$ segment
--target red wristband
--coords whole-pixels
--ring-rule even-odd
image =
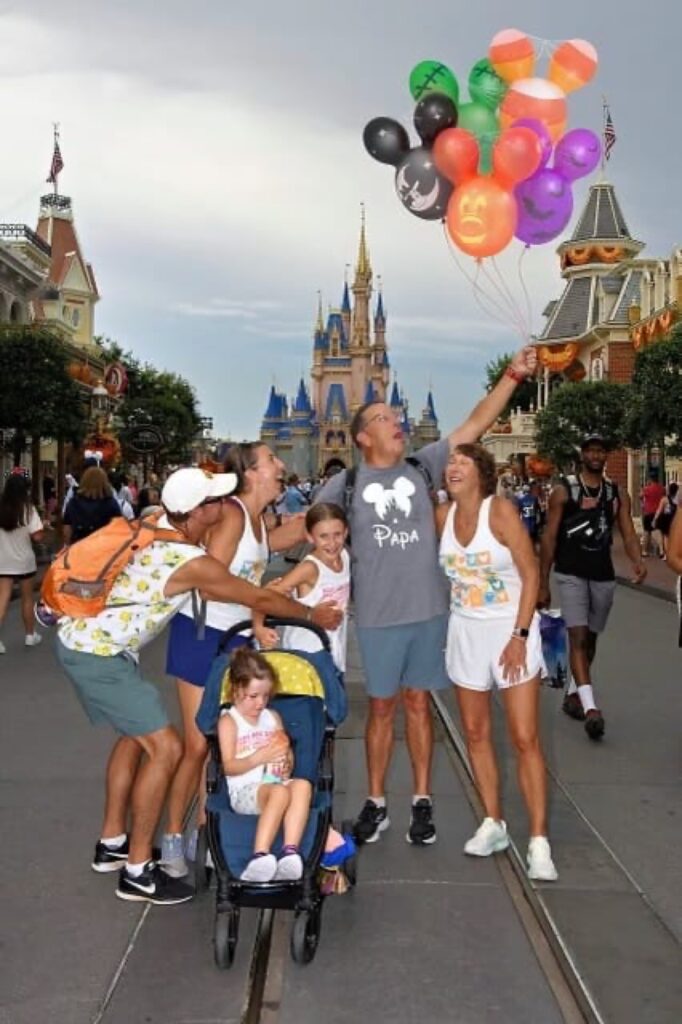
[[[504,375],[511,379],[517,383],[521,383],[526,379],[525,375],[518,372],[510,365],[506,369]]]

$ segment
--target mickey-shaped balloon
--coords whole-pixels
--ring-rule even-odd
[[[536,118],[545,124],[553,140],[557,140],[565,133],[567,117],[566,93],[585,86],[595,74],[598,64],[597,52],[591,44],[584,40],[570,40],[558,45],[551,58],[547,78],[534,77],[536,57],[533,43],[526,34],[516,29],[507,29],[495,34],[489,49],[489,58],[494,69],[510,86],[500,108],[500,123],[504,128],[521,118]]]
[[[492,150],[493,173],[490,177],[477,174],[479,152],[478,142],[467,132],[459,128],[449,129],[439,135],[434,144],[433,154],[438,170],[456,186],[448,204],[446,223],[450,238],[465,253],[479,259],[500,253],[513,238],[517,220],[517,205],[512,192],[513,186],[532,175],[541,164],[543,149],[538,135],[529,128],[521,126],[504,130]]]

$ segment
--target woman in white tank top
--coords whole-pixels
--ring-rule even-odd
[[[495,497],[496,474],[494,458],[481,444],[464,444],[453,449],[445,475],[450,503],[435,510],[440,538],[440,562],[452,590],[446,657],[447,670],[455,688],[470,761],[487,817],[463,849],[467,854],[484,857],[508,847],[507,827],[501,816],[498,767],[492,740],[491,693],[494,684],[500,689],[510,735],[516,753],[519,783],[530,819],[528,869],[530,878],[548,881],[557,879],[547,835],[546,806],[546,769],[538,733],[538,704],[542,653],[536,605],[539,579],[537,559],[514,504],[502,497]]]
[[[182,617],[177,615],[171,628],[167,672],[176,676],[178,695],[183,720],[184,750],[169,793],[167,830],[162,843],[162,863],[179,877],[187,873],[181,834],[187,808],[198,788],[207,751],[206,739],[196,726],[195,719],[203,694],[203,686],[224,631],[237,622],[251,617],[251,610],[242,605],[207,602],[205,638],[199,639],[197,626],[194,622],[192,605],[188,602]],[[283,551],[304,539],[305,531],[303,516],[290,518],[286,524],[268,531],[264,517],[265,510],[281,494],[286,468],[267,445],[256,442],[236,445],[228,452],[224,470],[237,473],[239,482],[234,496],[224,503],[220,522],[209,532],[206,551],[226,566],[232,574],[259,586],[271,552]]]

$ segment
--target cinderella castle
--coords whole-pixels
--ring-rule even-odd
[[[430,389],[420,419],[410,418],[407,401],[394,376],[389,396],[391,373],[386,336],[386,317],[381,290],[371,316],[372,276],[363,215],[354,281],[351,288],[345,282],[340,309],[330,309],[325,326],[320,298],[313,340],[313,357],[310,386],[301,378],[293,401],[272,385],[259,437],[284,461],[288,471],[309,478],[351,466],[357,457],[349,429],[352,416],[361,405],[372,400],[386,401],[400,418],[410,453],[441,437]]]

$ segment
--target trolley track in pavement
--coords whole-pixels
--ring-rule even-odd
[[[495,859],[504,884],[563,1018],[566,1024],[606,1024],[582,977],[579,969],[566,946],[539,889],[529,881],[522,857],[516,845],[511,840],[509,850]],[[240,1024],[277,1024],[285,974],[289,964],[289,923],[292,915],[286,911],[260,911],[255,940],[252,947],[249,973]],[[432,694],[433,704],[444,734],[444,743],[453,771],[474,811],[480,816],[482,808],[474,784],[463,738],[443,700],[436,694]],[[312,966],[300,969],[315,970]]]

